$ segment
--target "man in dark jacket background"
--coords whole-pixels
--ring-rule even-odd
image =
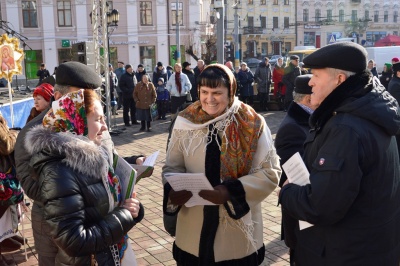
[[[295,265],[328,265],[400,265],[400,179],[399,156],[397,149],[395,136],[400,130],[400,119],[397,102],[372,75],[367,69],[367,51],[361,46],[352,42],[339,42],[321,48],[304,59],[305,66],[312,69],[312,76],[309,84],[312,88],[311,104],[319,106],[310,117],[311,130],[306,140],[303,159],[309,172],[309,184],[302,186],[286,182],[280,192],[279,199],[283,209],[294,218],[308,222],[314,225],[302,230],[296,230],[297,242],[295,256]]]
[[[118,63],[118,68],[113,72],[116,74],[118,81],[119,81],[122,75],[123,74],[125,73],[124,62],[120,61]],[[118,95],[118,111],[121,107],[122,109],[123,101],[123,94],[121,90],[120,91],[119,83],[116,88]]]
[[[280,125],[274,142],[277,153],[281,159],[279,164],[283,164],[298,151],[303,156],[304,150],[303,146],[310,129],[308,122],[310,116],[316,107],[311,105],[311,97],[312,89],[308,84],[312,75],[301,75],[296,78],[295,83],[294,100],[289,107],[287,114]],[[290,261],[291,265],[294,265],[294,258],[296,242],[295,229],[298,228],[298,221],[290,216],[282,208],[282,238],[290,249]],[[280,188],[287,179],[286,173],[282,171],[282,175],[279,184]]]
[[[297,55],[294,55],[290,56],[290,62],[288,66],[284,68],[284,74],[282,79],[282,83],[286,86],[286,90],[284,104],[284,110],[287,110],[289,106],[293,100],[293,93],[295,85],[295,80],[297,76],[301,75],[301,70],[299,66],[299,58]]]
[[[269,96],[271,83],[272,83],[272,73],[271,66],[269,63],[269,58],[265,57],[263,61],[259,63],[258,67],[257,67],[254,75],[254,79],[257,84],[258,94],[258,98],[260,102],[260,110],[258,111],[268,111],[267,104],[269,102],[270,98]]]
[[[119,82],[119,86],[123,94],[123,118],[124,122],[127,127],[131,126],[130,121],[134,124],[139,124],[136,119],[136,107],[135,102],[133,98],[133,92],[135,87],[137,83],[137,80],[135,74],[131,65],[127,64],[125,67],[126,72],[121,76],[121,78]],[[130,116],[129,118],[129,114],[130,112]]]
[[[400,105],[400,62],[396,62],[398,63],[393,64],[392,68],[393,70],[393,76],[390,81],[388,87],[388,91],[397,101]],[[398,151],[399,151],[400,154],[400,134],[396,135]]]
[[[191,63],[187,62],[183,62],[182,67],[182,73],[186,74],[188,76],[189,80],[192,85],[192,87],[190,91],[191,97],[193,102],[197,100],[197,83],[194,72],[191,68]]]
[[[39,77],[39,81],[38,84],[41,84],[42,80],[50,76],[50,74],[48,70],[47,70],[45,65],[43,62],[40,66],[40,69],[38,70],[36,75]]]

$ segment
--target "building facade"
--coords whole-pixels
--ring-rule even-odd
[[[196,56],[201,57],[201,49],[203,37],[208,31],[208,23],[202,23],[208,20],[209,0],[148,0],[144,1],[136,0],[125,0],[121,1],[107,1],[109,12],[114,9],[119,10],[119,18],[118,27],[109,27],[109,45],[110,61],[115,67],[119,60],[133,65],[135,70],[138,64],[143,64],[148,72],[152,73],[154,67],[159,60],[166,65],[173,65],[175,61],[171,55],[177,49],[176,26],[178,20],[182,61],[194,61],[192,57],[184,52],[190,48]],[[90,13],[92,5],[90,0],[43,0],[29,1],[5,0],[0,2],[1,20],[13,30],[7,33],[23,40],[25,53],[24,72],[29,79],[36,78],[36,72],[42,62],[46,63],[47,68],[51,72],[58,65],[63,62],[72,60],[74,56],[71,48],[75,42],[92,42],[93,36]]]

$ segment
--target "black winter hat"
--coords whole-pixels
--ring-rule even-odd
[[[142,67],[143,68],[144,67],[143,64],[140,64],[137,66],[138,68]]]
[[[306,57],[303,61],[305,65],[303,67],[310,68],[320,69],[325,68],[332,68],[344,70],[359,73],[363,71],[367,68],[367,52],[364,47],[356,43],[350,42],[339,42],[321,48]]]
[[[312,76],[311,74],[306,74],[308,75],[301,75],[295,78],[295,92],[301,94],[311,94],[312,92],[312,87],[308,85],[308,83],[310,80]]]
[[[299,56],[295,55],[291,55],[293,56],[290,56],[290,60],[299,60]]]
[[[163,66],[162,62],[158,62],[157,65],[157,67]]]
[[[68,61],[70,62],[63,63],[58,66],[56,78],[56,84],[61,85],[67,85],[82,88],[96,89],[102,85],[102,81],[100,77],[93,69],[86,65],[79,62],[73,61]]]
[[[183,62],[182,67],[184,69],[188,66],[192,64],[188,62]]]
[[[392,68],[394,73],[397,73],[395,72],[400,71],[400,62],[396,62],[398,63],[393,64]]]

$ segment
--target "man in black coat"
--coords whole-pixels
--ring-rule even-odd
[[[123,94],[123,118],[124,122],[127,127],[131,126],[130,121],[131,119],[132,124],[139,124],[136,119],[136,107],[135,102],[133,98],[133,92],[136,85],[137,81],[135,74],[131,65],[127,64],[125,68],[126,73],[122,74],[121,78],[119,82],[119,87]],[[130,117],[128,116],[130,112]]]
[[[284,110],[287,110],[289,106],[293,100],[293,93],[295,85],[295,80],[297,76],[301,75],[301,70],[299,66],[299,58],[297,55],[294,55],[290,56],[290,62],[288,66],[284,68],[284,74],[282,79],[282,83],[286,86],[286,90],[284,104]]]
[[[299,266],[340,265],[400,265],[400,175],[399,158],[395,136],[400,130],[400,119],[397,102],[372,75],[367,69],[367,52],[362,46],[352,42],[339,42],[321,48],[304,59],[305,66],[312,69],[312,76],[309,84],[312,88],[311,104],[319,106],[310,117],[310,133],[305,142],[303,159],[309,172],[309,183],[301,186],[293,183],[285,182],[279,196],[279,201],[286,212],[294,218],[314,225],[302,230],[296,230],[295,264]]]
[[[312,75],[301,75],[296,78],[295,83],[294,101],[290,105],[286,115],[281,124],[277,132],[275,140],[275,145],[277,153],[281,158],[280,163],[283,164],[292,156],[297,152],[299,152],[301,156],[304,151],[303,146],[310,129],[308,122],[310,116],[315,108],[316,107],[311,105],[311,97],[312,89],[308,84],[309,81]],[[296,242],[295,229],[298,228],[298,221],[282,210],[282,238],[290,249],[290,263],[293,265]],[[282,175],[279,184],[280,188],[287,179],[286,173],[282,171]]]
[[[47,70],[45,65],[46,64],[42,63],[39,70],[38,70],[36,75],[39,77],[39,81],[38,84],[41,84],[43,79],[44,79],[50,76],[50,74],[48,70]]]
[[[388,92],[396,99],[399,104],[400,102],[400,62],[396,62],[398,63],[393,64],[392,68],[393,70],[393,76],[390,81],[388,87]],[[400,154],[400,134],[396,135],[398,151],[399,151]]]

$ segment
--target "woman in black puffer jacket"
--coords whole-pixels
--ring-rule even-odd
[[[90,90],[80,90],[69,94],[52,103],[52,108],[43,119],[43,124],[32,129],[26,136],[25,145],[32,158],[30,163],[35,171],[35,175],[40,185],[41,201],[44,207],[44,218],[48,225],[46,234],[53,239],[58,248],[54,265],[136,265],[135,257],[127,235],[128,231],[143,218],[144,213],[143,208],[134,195],[124,201],[118,176],[116,176],[113,168],[108,162],[108,153],[101,145],[102,131],[107,130],[101,105],[94,91]]]

